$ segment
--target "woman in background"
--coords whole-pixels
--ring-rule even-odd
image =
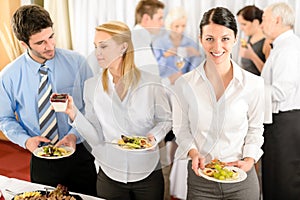
[[[241,64],[244,69],[257,75],[260,75],[264,64],[266,60],[269,55],[271,47],[270,45],[271,41],[266,39],[261,27],[263,11],[257,7],[253,5],[247,6],[238,11],[237,15],[237,19],[239,23],[241,29],[248,38],[247,41],[243,39],[241,41],[241,46],[239,54],[241,57]]]
[[[232,49],[237,41],[237,24],[234,16],[228,9],[221,7],[217,7],[208,11],[204,14],[200,24],[200,40],[206,55],[206,60],[198,67],[189,73],[185,74],[175,82],[175,94],[172,98],[173,106],[173,128],[178,146],[175,157],[177,159],[188,156],[190,160],[188,164],[188,186],[187,199],[194,200],[228,199],[255,200],[259,200],[259,185],[256,172],[253,166],[260,158],[263,153],[261,149],[263,142],[263,124],[264,116],[262,111],[264,108],[264,83],[262,78],[249,73],[244,70],[231,59]],[[221,183],[206,179],[200,175],[199,170],[203,170],[205,164],[216,158],[228,165],[237,167],[247,173],[247,178],[241,182],[233,183]]]
[[[187,20],[187,16],[185,12],[182,8],[175,8],[170,11],[166,17],[165,21],[166,33],[160,37],[156,39],[153,43],[153,49],[154,53],[159,65],[160,75],[163,78],[169,78],[171,84],[175,84],[174,83],[178,77],[187,72],[188,72],[198,66],[203,59],[199,49],[199,45],[195,41],[184,34],[186,26]]]
[[[242,39],[242,43],[240,49],[239,55],[241,56],[241,64],[244,69],[257,75],[260,75],[265,62],[268,57],[270,53],[271,48],[270,43],[271,45],[271,40],[266,38],[262,30],[262,25],[261,27],[263,11],[254,5],[250,5],[245,7],[238,11],[237,15],[237,19],[239,23],[241,29],[248,38],[248,41]],[[260,161],[255,164],[256,170],[261,183],[261,163]]]
[[[170,10],[165,19],[165,27],[166,29],[163,35],[157,38],[153,43],[153,52],[158,62],[160,74],[161,77],[169,79],[171,86],[183,74],[192,70],[196,67],[203,61],[204,57],[200,51],[199,44],[185,34],[185,30],[187,22],[187,15],[183,8],[177,7]],[[170,193],[172,197],[182,198],[186,196],[186,170],[187,160],[180,160],[172,165],[170,181]],[[170,131],[165,138],[167,153],[167,160],[173,163],[174,155],[177,146],[175,142],[173,131]],[[177,175],[181,173],[181,177]]]
[[[169,102],[164,89],[161,84],[159,77],[137,69],[134,60],[133,44],[131,38],[131,33],[127,25],[121,22],[111,21],[96,27],[94,43],[96,51],[96,55],[99,65],[103,67],[102,73],[86,81],[84,87],[85,115],[78,111],[74,105],[70,96],[67,112],[73,125],[92,147],[92,152],[95,157],[97,163],[100,167],[97,179],[97,192],[98,196],[105,199],[128,200],[151,200],[155,199],[162,200],[164,196],[164,181],[160,165],[158,148],[144,151],[127,151],[111,143],[115,140],[121,139],[121,135],[138,136],[148,137],[152,141],[160,142],[171,128],[171,115]]]

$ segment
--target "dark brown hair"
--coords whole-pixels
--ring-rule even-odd
[[[143,16],[145,14],[149,15],[151,18],[152,19],[154,14],[156,14],[158,9],[164,9],[164,4],[161,2],[157,0],[141,0],[136,7],[135,12],[135,24],[136,24],[140,23]]]
[[[238,30],[237,27],[237,23],[235,17],[227,8],[221,7],[215,7],[217,8],[213,8],[206,12],[204,14],[200,23],[200,36],[202,37],[203,30],[203,26],[208,25],[212,23],[224,26],[234,31],[235,38],[237,35]]]
[[[24,5],[19,8],[14,14],[12,20],[12,26],[14,33],[18,40],[25,42],[29,47],[29,39],[32,35],[37,33],[46,28],[54,26],[53,25],[53,23],[48,12],[43,7],[36,5]]]
[[[246,21],[248,21],[253,22],[256,18],[261,24],[262,20],[263,11],[257,7],[253,5],[249,5],[251,6],[247,6],[243,8],[237,12],[237,16],[241,15]]]

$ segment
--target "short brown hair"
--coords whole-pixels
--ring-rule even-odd
[[[32,35],[39,32],[43,29],[54,26],[53,25],[53,23],[48,12],[42,7],[38,5],[32,5],[25,5],[20,7],[14,14],[11,22],[14,33],[18,40],[22,41],[29,45],[29,40]]]
[[[141,0],[136,7],[135,14],[135,24],[136,24],[140,23],[143,16],[145,14],[149,15],[151,18],[152,19],[154,14],[156,14],[158,9],[164,9],[164,4],[161,2],[157,0]]]

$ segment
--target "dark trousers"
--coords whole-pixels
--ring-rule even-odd
[[[43,184],[55,187],[60,184],[67,186],[69,191],[91,195],[96,196],[96,181],[97,177],[96,168],[94,162],[94,158],[82,143],[76,145],[76,150],[73,155],[69,157],[58,159],[44,159],[36,157],[33,154],[31,158],[30,169],[31,181],[37,183]]]
[[[278,114],[273,114],[273,123],[269,125],[265,125],[264,137],[265,141],[263,146],[264,154],[262,157],[262,172],[263,200],[280,200],[284,199],[293,200],[300,200],[300,110],[295,111],[281,112]]]
[[[188,185],[187,200],[259,200],[259,184],[257,175],[254,167],[247,173],[247,177],[244,181],[236,183],[220,183],[208,180],[202,177],[195,174],[191,167],[192,163],[190,160],[188,163]]]
[[[163,200],[164,196],[164,181],[162,171],[161,169],[158,169],[153,172],[146,178],[140,181],[134,182],[124,183],[115,181],[110,178],[104,173],[100,167],[97,180],[97,192],[99,197],[109,200]]]

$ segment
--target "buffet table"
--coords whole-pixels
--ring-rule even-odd
[[[44,185],[33,183],[26,181],[13,178],[9,178],[5,176],[0,175],[0,189],[5,198],[5,200],[10,200],[15,196],[5,190],[7,189],[16,193],[20,193],[32,191],[37,190],[45,190],[45,185]],[[87,195],[69,192],[72,194],[76,194],[82,197],[82,199],[87,200],[101,200],[101,198],[99,198]]]

